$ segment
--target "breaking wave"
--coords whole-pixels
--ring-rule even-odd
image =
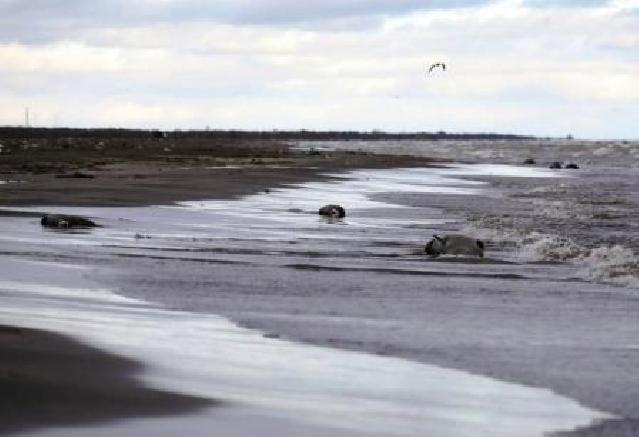
[[[583,266],[581,273],[585,279],[597,282],[608,282],[634,288],[639,288],[639,257],[631,249],[618,245],[610,247],[599,247],[591,250],[589,254],[581,259]]]
[[[530,237],[523,240],[521,245],[520,254],[522,258],[535,261],[540,261],[563,262],[574,260],[585,256],[589,251],[569,238],[550,235],[539,236],[535,235],[531,235]]]
[[[565,236],[552,235],[535,232],[527,232],[513,228],[504,228],[500,229],[481,227],[471,223],[464,227],[462,231],[484,240],[490,245],[503,248],[511,247],[512,257],[521,262],[536,262],[569,263],[578,268],[577,275],[584,280],[600,283],[609,283],[634,288],[639,288],[639,257],[632,249],[622,245],[602,246],[591,248],[584,246]]]

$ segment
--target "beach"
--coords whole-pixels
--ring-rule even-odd
[[[38,428],[44,425],[57,426],[92,423],[133,415],[139,416],[185,413],[202,409],[217,404],[214,400],[186,396],[145,388],[134,377],[140,370],[140,363],[114,356],[59,334],[38,330],[10,327],[0,327],[0,343],[2,347],[2,357],[0,364],[2,375],[2,435],[8,434],[13,431]]]
[[[541,435],[555,431],[572,436],[636,434],[639,414],[639,388],[633,379],[639,355],[635,339],[639,332],[633,255],[614,265],[610,256],[584,273],[585,263],[617,243],[631,249],[637,236],[630,217],[636,210],[632,190],[634,173],[611,159],[602,169],[592,165],[581,173],[551,172],[545,166],[521,167],[518,145],[486,146],[518,152],[512,156],[461,157],[452,146],[419,155],[400,146],[376,150],[378,144],[324,144],[325,149],[300,143],[294,148],[259,145],[260,152],[204,158],[203,150],[179,154],[180,145],[158,146],[162,156],[109,159],[103,164],[74,159],[73,167],[35,172],[17,158],[5,172],[2,186],[3,295],[6,302],[0,336],[11,353],[2,357],[4,393],[21,393],[25,401],[2,432],[42,427],[44,435],[55,435],[46,427],[165,415],[166,423],[191,423],[196,436],[214,411],[229,435],[255,435],[248,423],[267,423],[275,435],[521,435]],[[422,247],[433,233],[465,232],[487,241],[487,254],[483,259],[425,257]],[[84,378],[101,382],[95,392],[62,395],[54,390],[78,390],[77,382],[62,378],[68,362],[58,356],[60,348],[78,352],[74,362],[99,362],[98,374]],[[73,232],[41,230],[38,217],[45,211],[90,216],[103,227]],[[185,347],[232,334],[223,355],[229,357],[252,344],[263,348],[225,364],[214,352],[186,352]],[[347,207],[347,218],[334,223],[318,218],[316,208],[333,201]],[[620,186],[619,179],[628,184],[607,200],[583,187]],[[64,411],[43,416],[37,406],[72,398]],[[99,407],[91,399],[133,399],[127,408]],[[141,347],[142,340],[160,345],[159,334],[167,335],[174,348]],[[77,432],[108,436],[119,428],[96,427]],[[181,354],[193,365],[180,368],[166,359]],[[602,201],[583,219],[584,204],[593,205],[590,195]],[[261,357],[253,370],[234,373],[257,357]],[[47,375],[36,390],[32,374]],[[76,171],[93,177],[57,177]],[[119,326],[130,323],[131,339]],[[2,397],[11,406],[15,394]],[[46,359],[22,361],[35,354]],[[200,373],[209,362],[213,371]]]

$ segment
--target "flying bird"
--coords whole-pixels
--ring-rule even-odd
[[[446,69],[446,64],[442,63],[435,63],[431,65],[430,66],[428,69],[428,74],[430,74],[435,68],[440,67],[441,67],[444,72]]]

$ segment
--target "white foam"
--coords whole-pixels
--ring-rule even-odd
[[[498,228],[486,227],[486,222],[470,223],[461,230],[463,232],[492,243],[511,243],[517,246],[516,257],[520,260],[526,262],[565,262],[579,268],[578,273],[579,277],[592,282],[616,284],[632,288],[639,288],[639,258],[632,249],[619,245],[598,247],[591,249],[581,245],[569,238],[556,235],[552,235],[535,232],[527,232],[510,227],[502,227]]]
[[[443,176],[447,173],[437,169],[411,169],[406,171],[388,170],[369,171],[365,170],[354,171],[344,174],[326,174],[336,179],[335,181],[312,182],[294,185],[289,188],[276,189],[267,194],[262,193],[246,196],[236,202],[212,201],[180,202],[181,205],[191,208],[203,210],[224,210],[230,213],[240,214],[244,210],[247,214],[254,215],[259,212],[278,212],[293,208],[309,211],[315,211],[325,203],[337,203],[348,205],[348,209],[358,209],[388,207],[388,203],[371,200],[369,196],[377,193],[398,192],[446,193],[474,195],[478,192],[474,187],[482,183]]]
[[[535,233],[528,236],[522,243],[520,255],[523,259],[535,261],[544,261],[563,262],[573,260],[582,257],[589,251],[568,238],[554,235],[544,235]]]
[[[283,221],[292,227],[306,227],[316,221],[316,212],[319,207],[328,203],[344,204],[349,212],[349,223],[361,226],[380,226],[391,225],[378,217],[370,217],[353,221],[350,212],[360,210],[386,208],[409,208],[372,199],[371,196],[382,193],[408,193],[476,195],[484,192],[485,182],[466,179],[466,177],[492,175],[532,177],[554,177],[554,174],[543,169],[525,168],[507,165],[484,164],[480,165],[465,165],[461,164],[444,167],[377,170],[360,170],[336,174],[326,174],[335,180],[294,185],[289,188],[274,189],[269,192],[246,196],[237,201],[196,201],[179,203],[182,207],[205,212],[216,213],[223,212],[222,216],[216,216],[217,220],[210,220],[211,226],[219,227],[226,219],[230,226],[237,226],[237,220],[258,219],[262,225],[272,224],[280,227]],[[434,224],[433,220],[402,219],[396,217],[391,224],[395,227],[405,224]],[[312,213],[308,214],[290,213],[291,209]]]
[[[517,249],[515,255],[518,260],[526,262],[541,262],[545,261],[556,262],[564,262],[577,259],[589,253],[588,249],[584,248],[568,238],[536,232],[529,232],[510,226],[503,226],[499,223],[493,223],[496,227],[487,226],[486,220],[470,223],[463,228],[462,232],[486,241],[496,243],[512,243]]]
[[[366,214],[366,210],[377,210],[389,208],[404,209],[408,207],[371,199],[372,195],[384,193],[441,193],[471,195],[479,193],[485,183],[457,178],[451,175],[456,169],[422,168],[395,170],[360,170],[347,173],[327,174],[332,180],[299,184],[286,188],[273,189],[269,192],[250,195],[234,201],[197,201],[180,203],[182,208],[208,214],[210,218],[191,225],[201,229],[212,228],[231,232],[237,236],[245,232],[254,235],[255,230],[260,229],[260,238],[281,238],[295,228],[297,237],[312,238],[327,238],[328,230],[318,222],[317,210],[325,204],[336,203],[345,205],[348,219],[343,223],[360,228],[396,228],[403,225],[446,223],[447,218],[438,219],[428,218],[421,219],[396,216],[390,219],[373,214]],[[469,172],[459,170],[459,175]],[[349,238],[341,233],[340,237]],[[334,226],[330,231],[337,231]]]
[[[582,257],[581,262],[583,266],[581,273],[584,278],[598,282],[608,282],[635,288],[639,288],[639,257],[634,253],[632,249],[624,247],[620,245],[616,245],[611,247],[599,247],[594,249],[586,256]]]
[[[556,172],[545,168],[533,167],[526,167],[503,164],[456,164],[450,167],[452,170],[451,175],[465,175],[492,176],[515,177],[546,178],[557,178]]]

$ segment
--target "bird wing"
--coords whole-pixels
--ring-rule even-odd
[[[431,73],[435,68],[440,67],[445,71],[446,69],[446,65],[443,63],[434,63],[433,65],[432,63],[428,70],[428,73]]]

